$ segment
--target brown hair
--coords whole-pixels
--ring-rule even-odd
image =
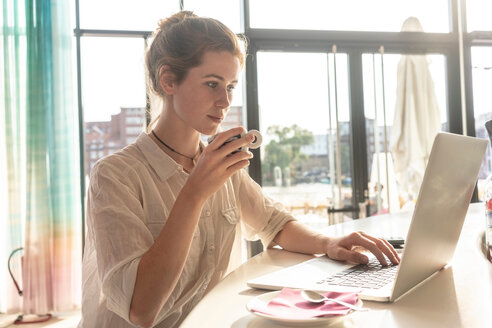
[[[200,17],[189,11],[181,11],[159,22],[159,28],[154,32],[152,43],[146,55],[146,63],[149,87],[155,94],[165,97],[166,95],[160,84],[160,75],[162,66],[168,65],[175,76],[178,84],[185,78],[188,71],[192,68],[200,65],[204,53],[209,50],[218,51],[228,51],[239,58],[242,67],[244,66],[245,56],[240,43],[240,38],[233,33],[230,29],[216,19]],[[246,47],[246,41],[243,37],[244,43]]]

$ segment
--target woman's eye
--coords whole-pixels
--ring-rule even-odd
[[[231,85],[227,87],[227,90],[230,92],[234,91],[235,87],[235,85]]]
[[[211,88],[216,88],[218,84],[217,82],[207,82],[207,85]]]

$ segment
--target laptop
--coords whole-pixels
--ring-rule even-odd
[[[377,263],[371,266],[350,264],[332,260],[324,256],[316,257],[293,266],[281,269],[248,281],[248,286],[255,288],[277,290],[285,287],[323,291],[358,291],[360,299],[383,302],[393,302],[427,279],[436,274],[447,265],[453,256],[475,186],[480,168],[487,146],[487,140],[447,133],[438,133],[435,138],[406,238],[405,246],[399,265],[383,267]],[[380,271],[389,281],[380,278],[377,284],[363,282],[369,271]],[[354,271],[359,273],[348,283],[339,283],[345,275]]]

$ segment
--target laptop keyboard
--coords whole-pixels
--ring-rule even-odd
[[[398,266],[394,265],[382,266],[376,258],[372,258],[368,264],[362,264],[337,273],[317,282],[318,284],[335,285],[354,287],[369,289],[378,289],[392,282],[395,278]]]

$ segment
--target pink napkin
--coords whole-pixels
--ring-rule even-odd
[[[271,300],[266,305],[256,304],[250,309],[253,311],[273,316],[291,319],[307,319],[324,316],[345,315],[349,313],[350,309],[344,306],[334,302],[326,301],[323,303],[313,303],[306,300],[301,296],[301,290],[299,290],[284,288],[277,297]],[[338,292],[321,293],[330,298],[336,298],[351,304],[357,303],[358,299],[358,293]]]

